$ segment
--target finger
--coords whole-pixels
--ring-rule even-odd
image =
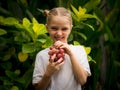
[[[59,48],[68,48],[70,46],[66,43],[63,43],[61,47]]]
[[[56,65],[57,70],[59,70],[64,63],[66,61],[62,61],[62,62]]]
[[[54,47],[57,48],[61,47],[62,46],[62,42],[61,41],[57,41],[54,43]]]
[[[56,54],[53,54],[50,58],[50,60],[49,60],[51,63],[55,61],[54,60],[56,56]]]
[[[59,67],[63,65],[65,63],[64,59],[59,65]]]
[[[56,61],[55,64],[56,65],[57,65],[64,61],[62,57]]]

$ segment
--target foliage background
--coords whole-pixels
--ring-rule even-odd
[[[119,73],[120,65],[119,59],[120,57],[120,47],[120,17],[119,19],[120,13],[120,0],[0,0],[0,66],[1,70],[0,79],[0,90],[27,90],[31,89],[35,90],[31,83],[35,57],[36,53],[46,47],[50,46],[52,42],[51,41],[46,31],[44,26],[45,22],[45,17],[43,14],[43,10],[46,9],[50,9],[57,6],[63,6],[69,9],[73,12],[73,26],[74,24],[73,30],[71,36],[70,34],[69,42],[72,43],[76,42],[87,47],[91,47],[91,51],[89,55],[93,58],[91,59],[97,63],[90,61],[90,65],[92,74],[92,76],[88,78],[88,81],[83,87],[84,90],[119,90],[120,88],[120,71]],[[86,13],[92,15],[96,18],[92,18],[88,17],[78,22],[75,18],[75,14],[71,8],[71,3],[77,10],[80,5],[82,8],[86,8]]]

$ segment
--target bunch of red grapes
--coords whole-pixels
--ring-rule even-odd
[[[63,48],[56,48],[53,46],[51,46],[50,48],[50,52],[49,50],[48,54],[50,57],[54,54],[56,54],[56,58],[55,56],[54,62],[55,62],[61,58],[62,58],[62,61],[64,61],[65,52]]]

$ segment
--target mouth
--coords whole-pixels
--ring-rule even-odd
[[[56,36],[54,37],[57,42],[58,40],[61,41],[65,38],[63,36],[61,37]]]

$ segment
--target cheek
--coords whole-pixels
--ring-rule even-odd
[[[54,37],[55,33],[53,32],[49,32],[49,35],[52,37]]]
[[[67,32],[66,35],[69,36],[71,32],[71,30]]]

